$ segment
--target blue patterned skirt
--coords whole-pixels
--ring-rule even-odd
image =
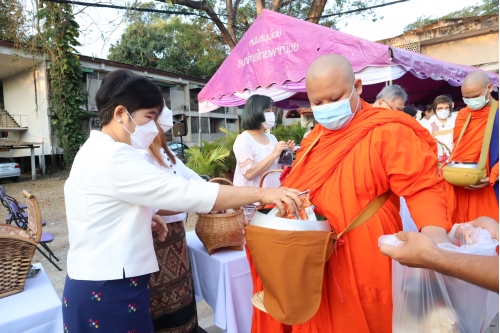
[[[90,281],[74,280],[66,277],[62,303],[64,328],[65,333],[115,332],[132,333],[152,333],[154,330],[149,309],[150,305],[149,274],[142,276],[117,280],[101,281]]]

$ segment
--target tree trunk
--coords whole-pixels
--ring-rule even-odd
[[[324,10],[327,0],[313,0],[313,2],[308,13],[307,20],[308,21],[313,23],[318,24],[320,18],[319,18],[322,14]]]
[[[236,38],[234,38],[234,30],[232,37],[228,30],[208,2],[204,1],[182,0],[172,0],[172,4],[179,5],[194,9],[201,10],[205,11],[210,18],[218,28],[224,40],[231,50],[236,46]],[[164,3],[164,0],[156,0],[156,1]],[[230,2],[230,0],[227,1]]]

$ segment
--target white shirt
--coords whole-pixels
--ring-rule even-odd
[[[71,172],[64,189],[70,246],[67,261],[68,274],[72,279],[98,281],[120,279],[148,274],[159,270],[153,246],[151,222],[154,207],[174,211],[194,211],[207,213],[213,208],[218,192],[219,184],[194,181],[187,181],[181,177],[174,177],[147,162],[136,149],[124,143],[116,142],[109,136],[98,131],[92,131],[89,138],[76,155]]]
[[[452,152],[454,147],[453,138],[453,131],[455,124],[456,117],[450,116],[452,117],[447,118],[445,124],[441,123],[438,119],[431,123],[431,134],[438,140],[448,147]],[[449,152],[439,144],[437,144],[438,150],[438,157],[445,155],[450,156],[450,152]]]
[[[425,128],[431,133],[432,133],[431,124],[431,122],[425,118],[423,118],[419,121],[421,125]]]
[[[178,176],[182,177],[187,180],[191,180],[207,182],[199,176],[199,175],[189,168],[185,166],[183,162],[177,158],[175,158],[175,163],[174,165],[168,156],[162,149],[161,154],[165,163],[168,167],[166,168],[160,165],[156,160],[149,152],[148,150],[142,149],[138,149],[139,153],[150,163],[154,165],[172,176]],[[162,219],[167,223],[182,221],[186,218],[186,213],[179,213],[179,214],[167,216],[161,216]],[[156,208],[154,212],[158,211]]]
[[[233,151],[235,155],[237,162],[234,175],[234,185],[239,186],[246,186],[259,187],[261,175],[256,176],[253,180],[247,180],[244,176],[248,170],[250,170],[254,163],[257,163],[263,160],[271,154],[278,142],[275,136],[271,134],[265,133],[269,140],[268,145],[263,145],[259,143],[248,133],[244,131],[237,137],[233,146]],[[276,188],[280,186],[279,173],[272,173],[265,178],[263,185],[263,187],[272,188]],[[273,161],[273,162],[268,169],[263,172],[263,175],[266,171],[282,169],[278,167],[278,158]]]

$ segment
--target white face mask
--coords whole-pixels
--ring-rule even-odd
[[[173,119],[172,112],[169,108],[165,107],[162,112],[157,121],[160,126],[165,133],[173,127]]]
[[[450,111],[449,109],[445,109],[443,110],[438,110],[437,109],[436,114],[438,118],[443,120],[449,117]]]
[[[265,120],[266,118],[265,122],[261,123],[263,127],[267,130],[272,128],[275,124],[275,116],[274,112],[264,112]]]
[[[130,118],[134,123],[136,125],[134,133],[132,133],[120,122],[123,128],[130,134],[130,138],[131,146],[137,149],[148,149],[151,144],[159,132],[154,121],[152,120],[145,124],[140,126],[136,124],[134,120],[127,110],[126,111]]]

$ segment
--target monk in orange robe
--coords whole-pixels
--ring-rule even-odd
[[[446,232],[451,226],[447,219],[444,191],[437,176],[437,158],[436,145],[430,134],[414,119],[401,112],[374,108],[359,97],[362,91],[362,81],[355,78],[351,65],[344,57],[337,55],[326,55],[315,60],[309,69],[306,78],[306,88],[318,126],[303,140],[294,167],[283,185],[303,190],[311,189],[311,200],[317,207],[317,212],[326,217],[337,234],[344,230],[351,221],[379,195],[392,191],[388,200],[367,222],[345,235],[325,267],[321,302],[319,310],[313,318],[301,325],[284,326],[269,315],[254,308],[252,333],[279,333],[291,330],[295,333],[384,333],[392,331],[392,305],[391,260],[379,252],[377,239],[383,234],[394,234],[403,229],[399,213],[399,196],[404,196],[414,220],[419,229],[439,243],[449,242]],[[264,289],[249,257],[255,293]],[[303,154],[320,134],[319,139],[302,163],[297,164]]]
[[[476,105],[470,104],[474,109],[468,106],[459,111],[454,129],[454,150],[452,154],[453,161],[458,162],[478,162],[479,159],[491,104],[493,99],[490,94],[493,87],[487,74],[481,71],[477,71],[469,74],[464,81],[461,88],[464,101],[471,103],[467,99],[472,98],[483,99],[483,103]],[[488,177],[482,180],[480,185],[470,186],[465,188],[446,183],[446,189],[448,200],[448,212],[452,223],[460,223],[466,221],[471,221],[481,216],[487,216],[499,222],[499,205],[494,190],[493,186],[498,180],[498,162],[490,171],[489,154],[486,165]],[[458,140],[466,120],[470,113],[472,113],[471,120],[460,142]],[[480,106],[485,102],[484,106]]]

